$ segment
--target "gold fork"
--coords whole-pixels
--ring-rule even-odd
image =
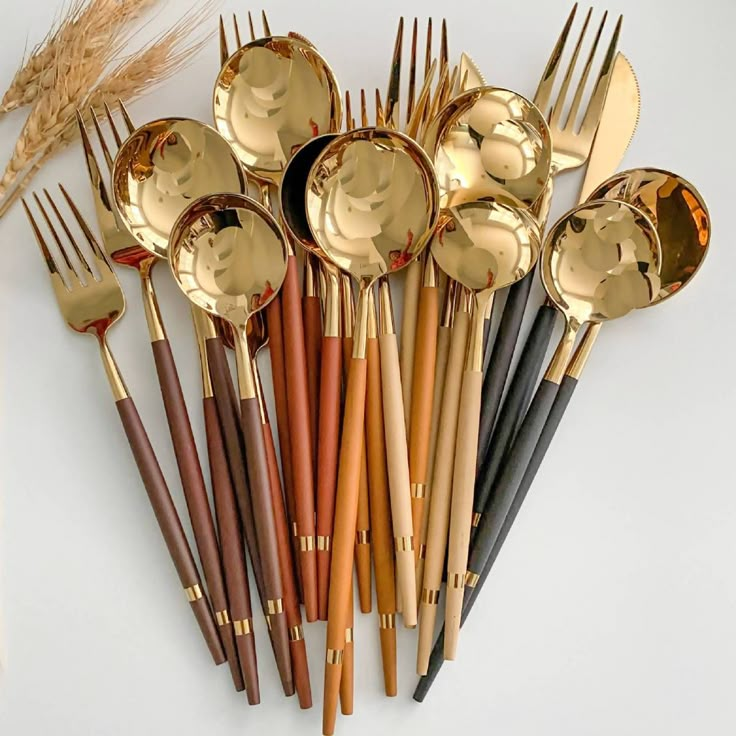
[[[47,267],[59,308],[68,326],[79,334],[89,334],[97,339],[103,364],[125,432],[164,539],[201,631],[216,663],[224,663],[225,657],[208,601],[203,591],[196,565],[158,462],[138,413],[107,343],[107,332],[124,314],[125,304],[123,292],[106,255],[65,189],[60,185],[61,192],[84,237],[91,257],[83,253],[63,216],[49,193],[44,190],[48,205],[56,218],[57,226],[38,195],[32,195],[62,258],[53,255],[38,223],[25,199],[23,205]],[[59,236],[58,226],[65,235]],[[71,265],[76,256],[77,265]]]

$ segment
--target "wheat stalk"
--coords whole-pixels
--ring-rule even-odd
[[[34,103],[38,98],[53,87],[58,72],[68,68],[70,63],[67,45],[80,35],[85,35],[91,42],[91,49],[98,47],[97,40],[104,40],[111,26],[123,25],[137,17],[158,0],[73,0],[62,18],[33,50],[23,65],[16,73],[0,103],[0,116],[17,108]]]
[[[193,10],[185,16],[172,28],[155,39],[142,49],[125,58],[89,91],[89,87],[74,105],[59,112],[47,130],[54,132],[45,138],[45,144],[31,156],[25,155],[29,148],[21,135],[20,146],[24,153],[16,164],[23,167],[16,171],[14,167],[12,181],[5,185],[6,177],[0,182],[0,218],[11,207],[34,176],[47,161],[75,140],[79,134],[75,113],[77,107],[86,112],[91,109],[97,117],[104,117],[106,105],[114,105],[118,100],[128,102],[149,91],[189,62],[210,38],[211,34],[186,44],[189,28],[200,26],[211,11],[213,4],[209,3],[197,11]]]

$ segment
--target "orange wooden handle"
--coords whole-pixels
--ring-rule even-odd
[[[343,664],[340,686],[340,697],[341,713],[347,716],[352,715],[354,711],[354,651],[353,638],[354,616],[354,596],[352,586],[351,587],[348,603],[348,627],[346,628]]]
[[[411,421],[411,409],[413,393],[413,378],[415,354],[415,344],[419,295],[422,279],[422,263],[416,259],[409,264],[406,270],[401,328],[400,363],[400,369],[406,431],[410,431]]]
[[[356,568],[358,584],[358,594],[361,613],[370,613],[372,609],[371,580],[371,535],[369,489],[369,483],[366,451],[364,446],[361,462],[361,467],[356,532]]]
[[[313,464],[316,476],[318,459],[317,455],[320,397],[320,383],[322,332],[322,307],[320,298],[315,296],[304,296],[302,304],[306,355],[307,375],[309,398],[311,436],[313,453]]]

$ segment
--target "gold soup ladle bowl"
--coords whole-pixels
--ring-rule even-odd
[[[339,136],[324,149],[312,167],[305,196],[308,223],[315,241],[335,264],[352,275],[359,285],[352,358],[349,366],[339,466],[329,593],[323,731],[331,735],[334,730],[351,585],[364,423],[367,369],[366,350],[371,289],[380,278],[404,267],[422,252],[435,230],[439,211],[437,182],[430,160],[416,143],[401,133],[375,128],[361,128]],[[408,548],[412,570],[414,562],[410,539],[396,540],[397,549]],[[403,416],[400,400],[399,413]]]

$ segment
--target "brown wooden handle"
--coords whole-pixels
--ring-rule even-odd
[[[320,298],[315,296],[304,296],[302,303],[306,356],[310,421],[313,455],[313,467],[315,471],[315,485],[317,474],[318,430],[320,401],[319,397],[320,387],[322,328],[322,306]]]
[[[202,586],[196,565],[160,467],[132,398],[127,397],[116,402],[117,409],[142,480],[171,558],[187,595],[205,641],[216,664],[225,662],[225,655],[208,601],[202,590]]]
[[[460,401],[453,473],[447,572],[447,584],[445,614],[445,659],[455,659],[459,634],[472,522],[473,493],[476,467],[482,385],[482,371],[465,371],[463,378]]]
[[[294,692],[288,641],[288,629],[283,611],[283,589],[278,552],[275,521],[272,503],[268,463],[258,398],[241,399],[241,416],[256,533],[263,571],[266,600],[266,611],[269,618],[277,666],[285,693],[290,694]]]
[[[165,409],[184,494],[207,587],[216,611],[226,608],[224,581],[216,534],[198,454],[177,370],[168,340],[162,339],[151,343]]]
[[[449,524],[456,436],[463,368],[465,358],[470,319],[468,312],[460,311],[455,314],[450,341],[438,427],[431,483],[432,490],[427,532],[423,583],[420,599],[419,634],[417,661],[417,674],[426,674],[433,645],[434,631],[446,552]]]
[[[310,681],[306,656],[302,657],[302,651],[305,647],[295,578],[294,561],[292,556],[286,514],[282,492],[276,449],[270,424],[267,419],[263,424],[263,431],[266,448],[279,559],[284,595],[284,610],[289,631],[289,644],[295,688],[302,708],[309,708],[312,704]]]
[[[205,397],[203,401],[204,417],[215,513],[219,535],[227,595],[229,616],[217,619],[221,632],[227,628],[237,651],[235,657],[227,652],[231,670],[235,667],[246,690],[249,704],[260,703],[260,697],[256,655],[252,632],[252,615],[249,586],[240,523],[215,400],[213,397]],[[243,621],[248,621],[250,646],[245,646]],[[235,638],[233,625],[237,620],[239,635]],[[223,642],[227,647],[227,640],[223,634]]]
[[[415,258],[406,269],[406,277],[404,287],[403,309],[401,325],[400,370],[405,422],[406,430],[410,432],[411,420],[411,409],[413,397],[413,388],[414,358],[419,298],[419,294],[422,280],[422,263]]]
[[[323,733],[329,736],[334,731],[348,614],[347,604],[352,584],[353,556],[361,462],[363,446],[367,369],[367,360],[353,358],[350,363],[347,387],[341,444],[333,539],[327,629],[327,649],[323,709]]]
[[[293,478],[296,519],[299,542],[299,561],[307,622],[318,619],[315,535],[315,506],[313,456],[305,343],[296,259],[293,255],[288,257],[286,275],[281,291],[287,393],[289,432],[291,444],[291,461],[295,470]]]
[[[371,562],[371,535],[369,489],[369,483],[366,451],[364,446],[361,461],[361,468],[356,526],[356,540],[355,555],[358,590],[359,605],[362,613],[370,613],[372,609]]]
[[[342,671],[340,685],[340,697],[341,713],[346,716],[352,715],[354,711],[354,646],[353,642],[354,620],[354,595],[352,584],[348,601],[348,624],[345,635],[345,644]]]
[[[389,491],[386,463],[386,454],[382,400],[380,357],[377,338],[369,338],[367,342],[368,372],[367,377],[366,422],[366,439],[369,482],[372,546],[375,574],[375,582],[385,691],[387,696],[395,696],[397,692],[397,672],[395,619],[396,607],[395,574]]]
[[[321,620],[326,620],[328,599],[332,527],[334,514],[340,434],[342,383],[342,346],[340,337],[324,336],[322,340],[322,350],[318,446],[318,472],[316,522],[317,545],[319,616]]]
[[[415,544],[415,554],[418,558],[420,548],[419,543],[428,477],[430,436],[432,413],[439,316],[439,291],[437,287],[423,287],[420,292],[415,345],[414,369],[412,385],[412,408],[409,441],[409,459],[411,490],[412,516]]]

